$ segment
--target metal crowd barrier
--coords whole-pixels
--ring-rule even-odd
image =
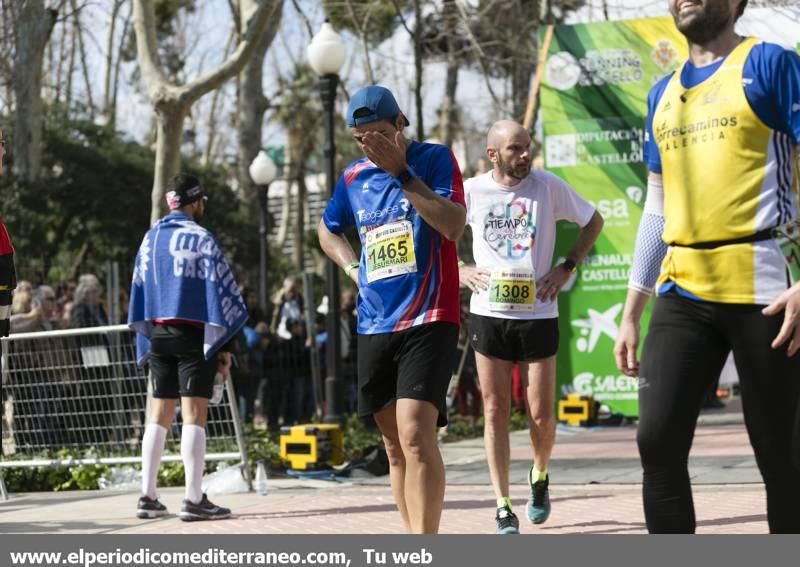
[[[16,467],[69,466],[92,464],[128,464],[141,462],[141,439],[145,425],[149,399],[149,381],[144,371],[136,366],[134,332],[124,325],[57,331],[13,334],[1,339],[2,351],[2,450],[0,454],[0,492],[5,500],[8,495],[2,477],[2,469]],[[206,460],[213,461],[238,459],[247,463],[247,455],[232,382],[228,379],[225,396],[219,405],[209,406]],[[179,412],[169,434],[162,462],[181,461]],[[76,456],[61,458],[57,453],[65,448]]]

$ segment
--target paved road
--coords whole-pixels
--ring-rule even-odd
[[[133,516],[137,494],[102,491],[87,493],[45,493],[14,495],[7,503],[0,503],[0,532],[67,533],[396,533],[403,532],[388,485],[388,477],[374,478],[355,478],[348,482],[306,481],[286,478],[270,480],[270,495],[236,494],[221,496],[215,499],[233,509],[236,517],[226,521],[185,524],[173,517],[148,521],[137,520]],[[522,523],[522,533],[644,533],[639,466],[635,444],[635,426],[591,430],[560,428],[551,471],[553,514],[543,527]],[[731,413],[706,416],[697,431],[690,465],[693,478],[699,533],[766,533],[764,492],[739,414]],[[448,484],[441,528],[442,533],[493,533],[494,498],[489,484],[482,439],[443,444]],[[523,517],[528,491],[525,480],[531,457],[526,431],[512,434],[512,498],[516,511]],[[178,511],[183,489],[165,489],[161,498],[171,511]]]

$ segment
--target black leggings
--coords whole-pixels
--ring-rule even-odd
[[[643,495],[647,528],[652,533],[694,533],[696,524],[688,467],[688,457],[703,398],[710,385],[719,375],[728,355],[732,349],[740,381],[745,424],[767,492],[767,513],[770,533],[800,533],[800,353],[788,359],[785,346],[775,351],[769,345],[779,331],[784,315],[765,317],[760,312],[763,306],[711,303],[689,300],[672,292],[656,299],[642,355],[639,397],[640,417],[637,439],[643,470]]]

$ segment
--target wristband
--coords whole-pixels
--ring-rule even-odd
[[[573,273],[577,273],[577,264],[574,260],[570,258],[566,258],[561,265],[566,271]]]
[[[395,177],[398,181],[400,183],[401,187],[404,186],[412,180],[417,175],[413,168],[408,165],[402,172]]]
[[[353,269],[357,269],[360,267],[360,263],[353,261],[355,262],[351,262],[348,266],[344,268],[345,275],[349,278],[350,274]]]

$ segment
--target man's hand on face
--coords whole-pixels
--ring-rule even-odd
[[[406,147],[404,139],[401,132],[397,131],[392,139],[388,138],[379,132],[365,132],[361,139],[361,144],[365,154],[371,162],[391,175],[396,176],[403,172],[407,167],[405,156],[406,154]]]

